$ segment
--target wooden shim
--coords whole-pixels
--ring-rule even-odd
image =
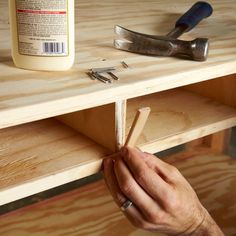
[[[128,135],[126,140],[125,145],[126,146],[134,147],[136,145],[137,141],[143,130],[150,113],[151,110],[150,107],[146,107],[144,108],[140,108],[137,112],[134,120]]]

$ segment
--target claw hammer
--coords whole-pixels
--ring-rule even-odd
[[[206,38],[197,38],[191,41],[177,40],[183,33],[188,32],[194,28],[201,20],[208,17],[212,14],[213,10],[212,6],[209,3],[200,1],[195,3],[187,12],[178,19],[175,25],[175,28],[169,32],[166,36],[149,35],[136,32],[126,29],[120,26],[115,26],[115,32],[120,36],[129,41],[118,40],[114,40],[114,44],[117,49],[148,55],[159,56],[182,56],[187,57],[193,60],[199,61],[203,61],[207,59],[209,47],[209,40]]]

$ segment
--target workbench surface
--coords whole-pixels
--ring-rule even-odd
[[[221,0],[208,1],[213,5],[214,11],[213,15],[199,24],[196,29],[181,38],[189,40],[199,37],[208,37],[211,43],[209,58],[207,62],[197,62],[171,58],[149,57],[116,50],[113,46],[113,40],[115,36],[113,32],[114,25],[118,24],[130,29],[150,34],[163,35],[170,31],[178,17],[192,5],[193,1],[182,0],[177,3],[171,1],[145,0],[122,0],[116,1],[106,0],[98,2],[85,0],[76,0],[76,63],[70,71],[64,72],[35,72],[15,68],[10,55],[10,38],[8,18],[7,0],[0,2],[0,111],[0,128],[7,127],[83,109],[113,102],[120,100],[138,96],[215,78],[236,72],[236,2],[232,0],[220,1]],[[116,66],[120,80],[109,85],[89,79],[85,73],[89,68]],[[120,61],[124,61],[132,68],[128,69],[122,68]]]

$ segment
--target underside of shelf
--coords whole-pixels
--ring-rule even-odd
[[[2,205],[27,196],[58,186],[98,172],[101,166],[102,158],[110,153],[109,151],[82,135],[58,121],[54,119],[48,119],[42,121],[0,130],[0,205]]]
[[[150,106],[152,110],[149,119],[141,136],[138,141],[138,146],[143,150],[155,153],[190,141],[232,127],[236,125],[236,109],[224,105],[208,98],[203,97],[191,92],[186,91],[182,89],[176,89],[145,96],[129,100],[127,106],[127,112],[126,135],[131,126],[132,120],[137,109],[141,107]]]

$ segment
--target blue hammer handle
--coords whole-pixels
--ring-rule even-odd
[[[199,22],[205,18],[209,17],[213,12],[213,8],[212,7],[209,3],[201,1],[200,1],[198,2],[197,2],[183,15],[178,19],[175,26],[176,28],[184,26],[183,27],[185,28],[185,32],[187,32],[189,31],[196,26]]]

